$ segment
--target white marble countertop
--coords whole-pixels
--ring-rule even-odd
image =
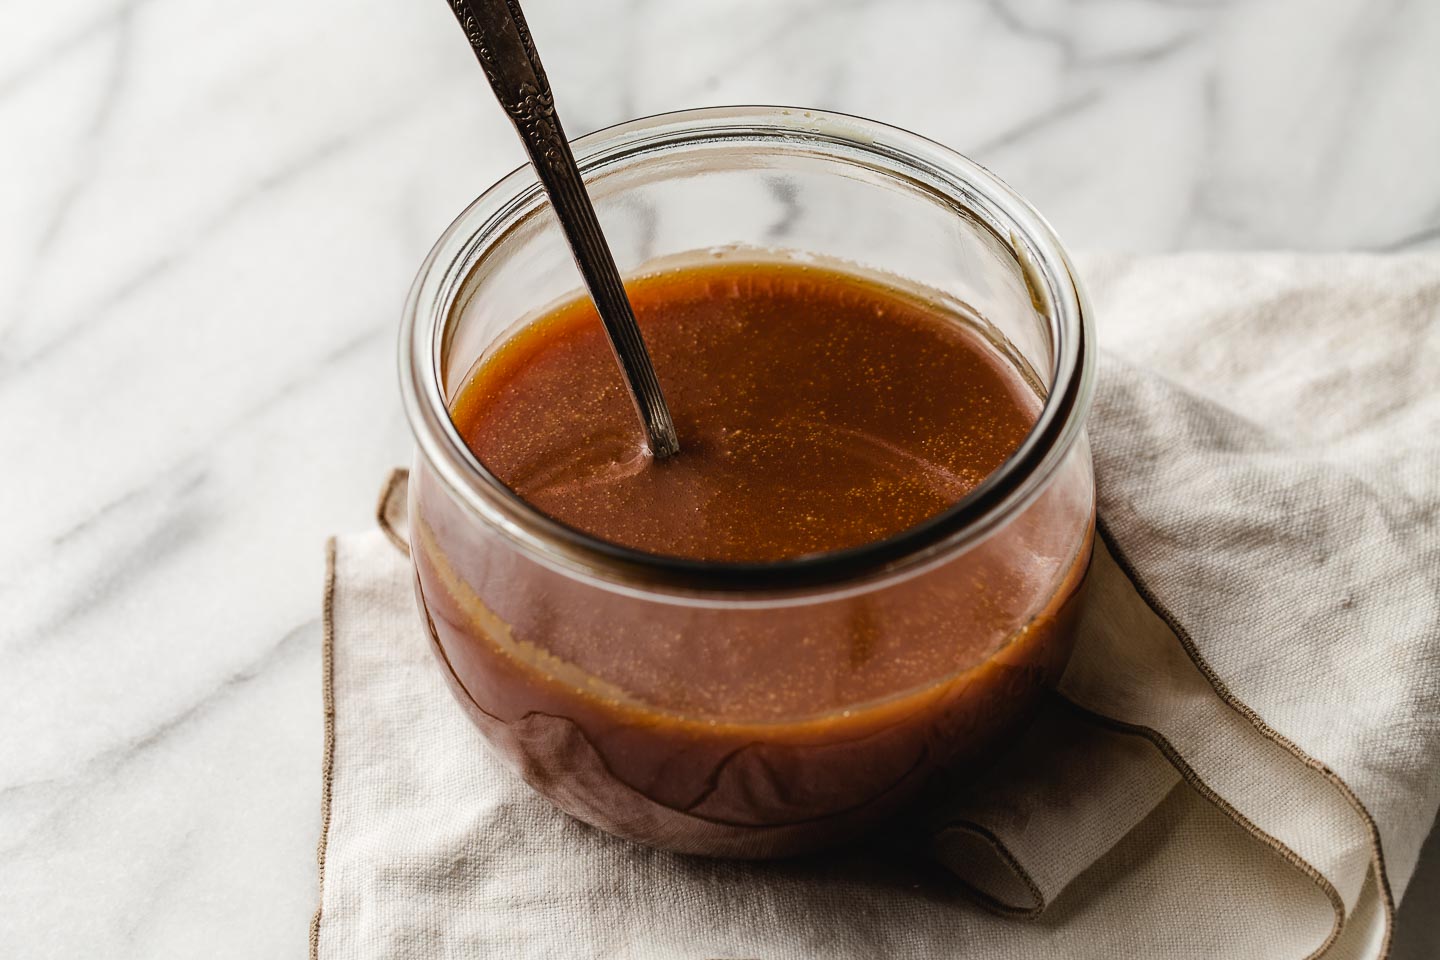
[[[0,954],[18,957],[302,956],[314,897],[321,733],[318,625],[325,536],[368,524],[380,480],[410,453],[392,368],[398,308],[427,247],[465,202],[524,158],[444,4],[322,0],[224,5],[166,0],[10,1],[0,31],[0,685]],[[1426,0],[985,0],[745,0],[526,0],[530,20],[572,135],[630,117],[689,106],[742,102],[788,103],[870,115],[931,135],[986,163],[1036,202],[1074,249],[1278,248],[1395,250],[1440,245],[1440,5]],[[1397,959],[1440,954],[1440,845],[1434,841],[1401,913]]]

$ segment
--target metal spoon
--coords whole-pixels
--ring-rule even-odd
[[[653,457],[660,461],[680,451],[677,434],[636,319],[556,112],[550,87],[517,0],[448,0],[496,95],[518,132],[568,240],[573,255],[600,316],[640,419]]]

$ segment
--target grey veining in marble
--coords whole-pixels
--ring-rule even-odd
[[[441,0],[219,4],[173,0],[10,1],[0,19],[0,641],[0,953],[9,956],[301,956],[313,901],[320,745],[318,620],[324,536],[368,524],[378,484],[410,450],[393,380],[394,328],[409,281],[433,239],[466,202],[523,157]],[[573,134],[664,109],[735,102],[787,103],[864,114],[923,132],[985,162],[1038,204],[1073,248],[1405,249],[1440,244],[1440,4],[1423,0],[590,0],[527,0],[527,11]],[[1409,960],[1437,942],[1402,913],[1398,957]],[[1440,903],[1440,870],[1432,850],[1409,896]]]

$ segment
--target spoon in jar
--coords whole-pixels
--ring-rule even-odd
[[[642,425],[650,452],[658,462],[679,452],[679,440],[651,360],[618,271],[555,110],[551,90],[517,0],[450,0],[450,5],[485,72],[493,92],[515,126],[564,231],[575,260],[602,321]]]

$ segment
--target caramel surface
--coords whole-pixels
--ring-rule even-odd
[[[574,301],[522,329],[474,371],[453,402],[452,416],[466,442],[488,468],[527,501],[557,519],[606,540],[647,551],[707,560],[766,561],[850,547],[891,536],[947,508],[976,486],[1016,448],[1038,415],[1039,400],[1010,364],[962,318],[859,277],[793,263],[705,265],[635,281],[627,286],[680,434],[681,455],[659,464],[644,452],[637,418],[590,300]]]

